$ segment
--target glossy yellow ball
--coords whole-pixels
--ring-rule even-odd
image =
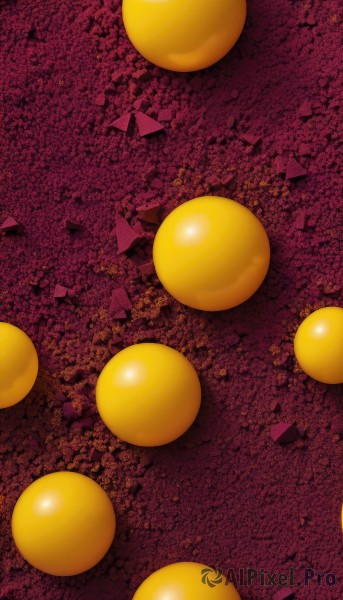
[[[96,483],[86,476],[72,472],[57,472],[45,476],[35,481],[22,493],[15,506],[12,518],[12,531],[15,543],[20,553],[31,565],[48,574],[60,576],[69,576],[81,573],[91,568],[101,560],[108,550],[114,538],[116,521],[113,507],[105,491]]]
[[[96,401],[101,418],[110,430],[122,440],[140,446],[160,446],[173,441],[183,434],[191,426],[199,411],[201,399],[201,389],[198,377],[190,362],[176,350],[160,344],[145,343],[128,347],[113,357],[107,364],[99,376],[96,388]]]
[[[38,372],[38,358],[37,353],[33,344],[29,337],[20,329],[8,323],[0,322],[0,408],[5,408],[14,405],[24,399],[34,385]]]
[[[183,562],[170,565],[155,572],[144,581],[135,593],[133,600],[240,600],[240,596],[236,590],[233,584],[228,582],[221,574],[210,567],[202,564],[189,562]]]
[[[335,307],[327,307],[318,310],[309,315],[301,324],[295,336],[294,345],[296,357],[302,370],[314,379],[327,384],[336,384],[343,383],[343,308]]]
[[[263,282],[269,267],[270,257],[270,249],[268,237],[262,225],[252,212],[233,200],[217,197],[202,197],[187,202],[178,207],[167,217],[158,230],[153,247],[153,259],[158,277],[168,292],[180,302],[190,307],[207,311],[216,311],[228,309],[240,304],[252,296]]]
[[[154,64],[163,68],[174,71],[187,72],[203,69],[212,65],[225,56],[231,49],[238,39],[243,29],[246,17],[246,0],[123,0],[123,19],[127,34],[135,48],[148,60]]]

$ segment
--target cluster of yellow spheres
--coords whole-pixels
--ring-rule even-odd
[[[176,299],[188,306],[207,311],[225,310],[248,300],[257,290],[267,274],[270,258],[270,249],[267,234],[258,219],[246,208],[234,201],[217,197],[204,197],[187,202],[174,210],[159,227],[154,244],[153,257],[160,281]],[[96,388],[96,402],[100,416],[111,432],[125,442],[139,446],[159,446],[172,442],[185,433],[195,420],[201,405],[201,386],[197,373],[184,355],[174,349],[158,343],[142,343],[125,348],[109,361],[99,376]],[[38,479],[23,492],[16,504],[12,518],[12,530],[15,543],[22,556],[33,566],[52,575],[75,575],[91,568],[101,560],[109,548],[115,535],[116,519],[111,501],[99,485],[86,476],[71,472],[56,472]],[[295,337],[295,354],[301,367],[307,374],[321,382],[332,384],[343,383],[343,308],[327,307],[311,313],[299,327]],[[196,563],[177,563],[155,572],[137,590],[133,600],[220,600],[239,600],[239,596],[233,585],[220,578],[215,586],[203,585],[201,574],[210,578],[210,568]],[[5,408],[16,404],[28,394],[35,382],[38,370],[38,358],[34,345],[26,334],[15,326],[0,322],[0,407]]]
[[[270,247],[267,234],[259,220],[246,208],[233,200],[217,197],[201,197],[182,204],[167,217],[157,232],[153,249],[153,258],[157,274],[163,286],[178,301],[191,308],[206,311],[226,310],[245,302],[258,290],[267,274],[270,261]],[[176,350],[158,343],[145,343],[126,348],[111,359],[100,374],[96,388],[96,401],[100,417],[113,434],[128,443],[140,446],[160,446],[174,441],[186,432],[195,420],[201,405],[201,386],[197,373],[186,357]],[[73,472],[55,472],[34,481],[19,497],[12,514],[12,534],[18,550],[31,565],[50,575],[63,576],[77,575],[93,567],[105,556],[115,536],[116,518],[111,501],[103,489],[89,477]],[[246,18],[246,0],[123,0],[123,19],[128,36],[138,51],[152,63],[165,69],[187,72],[209,67],[226,55],[240,37]],[[327,307],[312,313],[300,326],[295,337],[295,355],[303,371],[320,382],[335,384],[343,382],[343,308]],[[198,563],[177,563],[156,571],[141,584],[132,600],[241,600],[235,587],[210,568]],[[13,406],[25,398],[34,385],[38,371],[37,352],[29,337],[15,326],[0,322],[0,409]]]

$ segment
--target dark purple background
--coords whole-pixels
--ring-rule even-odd
[[[233,51],[212,69],[188,75],[165,72],[146,63],[132,48],[123,30],[119,0],[50,1],[0,0],[0,141],[0,222],[13,215],[22,225],[22,231],[1,236],[0,318],[22,327],[32,337],[40,357],[40,374],[34,390],[23,403],[1,412],[1,472],[0,597],[4,599],[77,599],[131,600],[135,588],[155,569],[178,560],[193,560],[228,568],[262,568],[283,574],[293,567],[300,582],[308,565],[318,572],[333,572],[340,580],[333,589],[296,589],[296,598],[341,599],[343,594],[340,514],[342,501],[342,386],[324,386],[306,377],[295,364],[292,342],[297,326],[308,313],[320,307],[342,303],[342,214],[339,145],[340,49],[342,18],[340,1],[250,0],[247,27]],[[165,293],[154,276],[143,278],[138,267],[150,259],[155,226],[144,223],[145,241],[118,257],[114,222],[119,214],[137,228],[137,207],[151,200],[160,202],[164,215],[185,200],[208,193],[232,197],[252,209],[265,225],[271,240],[272,260],[269,274],[260,291],[245,305],[222,314],[205,314],[184,308]],[[99,421],[94,402],[94,386],[99,372],[112,354],[129,344],[149,340],[166,343],[184,352],[198,370],[203,386],[203,406],[194,428],[176,443],[157,449],[140,449],[118,442]],[[111,495],[118,518],[117,538],[105,559],[92,571],[71,579],[49,577],[28,566],[15,550],[10,533],[10,514],[20,493],[37,477],[62,469],[77,470],[94,478]],[[164,132],[141,139],[136,129],[126,134],[109,127],[113,120],[132,109],[136,99],[143,100],[141,110],[157,120],[163,107],[173,112]],[[305,436],[287,447],[275,446],[269,435],[271,425],[280,421],[295,422]],[[127,320],[115,320],[109,312],[112,291],[124,285],[133,305]],[[277,174],[280,157],[294,157],[308,173],[306,178],[291,181]],[[242,599],[271,599],[273,589],[241,588]],[[74,300],[53,298],[56,283],[68,287]],[[67,218],[83,223],[83,231],[69,233],[62,222]],[[307,99],[314,114],[303,119],[298,110]],[[243,140],[243,135],[261,138],[255,147]],[[276,399],[282,407],[278,415],[270,407]]]

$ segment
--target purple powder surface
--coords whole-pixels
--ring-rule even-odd
[[[194,74],[172,74],[148,64],[130,45],[123,30],[119,0],[52,0],[48,2],[0,0],[0,223],[12,218],[22,226],[0,231],[1,272],[0,287],[1,319],[19,325],[32,337],[40,357],[39,379],[27,400],[0,413],[1,490],[0,599],[131,600],[136,588],[153,571],[171,562],[193,560],[237,571],[246,567],[280,574],[295,569],[295,599],[341,600],[343,596],[341,510],[343,495],[342,387],[317,384],[298,369],[293,352],[293,338],[300,321],[312,311],[327,305],[342,305],[342,194],[340,132],[342,3],[337,0],[249,0],[247,24],[237,45],[226,58],[210,69]],[[206,314],[181,306],[162,289],[151,266],[151,248],[157,225],[140,219],[139,207],[160,205],[162,218],[185,200],[207,194],[228,196],[248,206],[262,222],[271,238],[272,258],[270,271],[260,290],[246,304],[224,313]],[[163,342],[183,352],[197,369],[203,386],[203,403],[198,419],[190,431],[174,444],[154,449],[134,448],[113,437],[98,417],[94,397],[96,378],[110,357],[127,345],[145,341]],[[20,494],[36,477],[63,469],[79,471],[95,479],[108,492],[118,515],[117,539],[101,563],[83,575],[67,579],[48,576],[30,567],[15,550],[10,531],[11,512]],[[294,423],[302,435],[287,446],[273,443],[270,428],[279,422]],[[112,292],[123,287],[132,306],[126,318],[115,319],[110,311]],[[238,586],[243,600],[271,599],[279,588],[262,586],[256,579],[251,587]],[[336,575],[337,585],[304,584],[305,568]],[[136,244],[122,242],[118,254],[116,226],[125,220]],[[163,130],[145,136],[141,113],[163,126]],[[54,298],[56,284],[69,290],[66,297]],[[66,230],[66,220],[83,225],[81,230]],[[119,122],[124,130],[110,125],[129,113],[133,117]]]

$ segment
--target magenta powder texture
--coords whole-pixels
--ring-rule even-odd
[[[123,30],[119,0],[40,1],[0,0],[0,142],[0,250],[1,254],[0,319],[20,326],[32,337],[40,357],[40,374],[33,391],[23,403],[1,412],[0,452],[1,460],[0,599],[130,600],[142,580],[159,567],[181,560],[200,561],[224,569],[261,569],[276,574],[296,572],[292,591],[297,599],[343,599],[341,513],[343,448],[342,386],[325,386],[303,375],[294,360],[293,337],[299,322],[313,310],[330,305],[342,305],[342,182],[339,150],[340,50],[343,5],[337,0],[249,0],[247,27],[233,51],[212,69],[187,75],[165,72],[147,63],[130,45]],[[252,299],[234,310],[216,314],[196,312],[178,304],[162,288],[152,270],[151,249],[158,221],[185,200],[205,194],[226,196],[245,204],[259,217],[271,238],[272,262],[266,281]],[[111,356],[129,344],[145,341],[163,342],[183,352],[198,370],[203,386],[203,406],[194,427],[176,443],[157,449],[134,448],[114,438],[99,419],[93,391],[99,373]],[[30,567],[17,552],[11,539],[10,517],[18,496],[33,480],[51,471],[75,470],[94,478],[108,493],[118,514],[117,540],[101,564],[85,574],[71,579],[49,577]],[[244,581],[238,586],[243,600],[272,599],[279,587],[265,587],[256,579],[249,588]],[[286,445],[273,440],[269,432],[278,422],[297,427],[299,436]],[[304,587],[304,570],[334,574],[338,582],[330,588],[324,580]],[[288,588],[275,597],[290,597]]]

